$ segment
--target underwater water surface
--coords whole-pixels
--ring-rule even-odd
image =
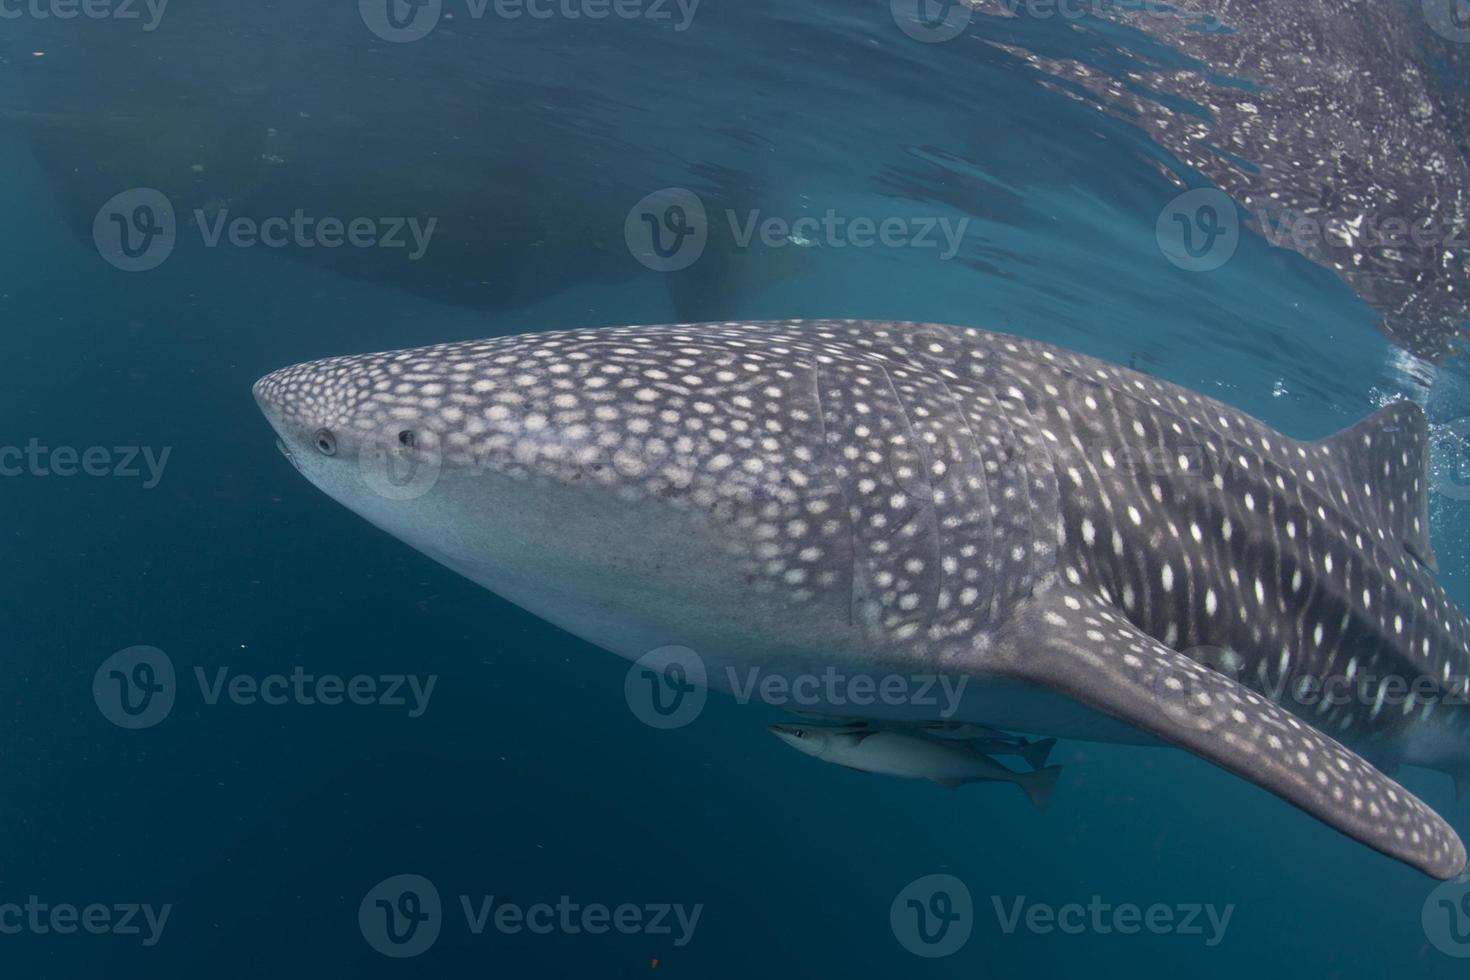
[[[0,907],[0,971],[7,977],[848,977],[1459,976],[1470,953],[1470,917],[1436,905],[1434,880],[1359,845],[1271,795],[1185,752],[1064,740],[1052,756],[1065,770],[1044,814],[1003,784],[943,788],[816,764],[765,733],[789,713],[713,694],[692,724],[662,731],[629,709],[627,664],[438,565],[317,492],[283,458],[250,390],[269,370],[320,357],[566,328],[733,319],[844,318],[928,321],[1013,333],[1119,362],[1229,403],[1294,438],[1325,438],[1397,397],[1423,404],[1436,437],[1431,512],[1442,585],[1470,603],[1470,490],[1462,470],[1470,380],[1456,347],[1464,327],[1469,13],[1463,2],[1090,4],[593,0],[89,5],[30,0],[0,6],[0,293],[6,555],[0,616]],[[904,890],[936,873],[963,881],[973,905],[945,956],[903,924]],[[384,900],[407,922],[433,911],[385,883],[404,874],[431,881],[441,907],[420,950],[374,933]],[[141,645],[161,651],[174,676],[122,673],[169,692],[155,707],[116,698],[109,657]],[[1436,236],[1414,248],[1338,246],[1331,223],[1423,218]],[[1444,774],[1407,768],[1398,778],[1464,833],[1470,814]],[[1328,231],[1300,244],[1281,231],[1303,214]],[[322,677],[340,678],[339,704],[322,702]]]

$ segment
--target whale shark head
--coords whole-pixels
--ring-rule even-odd
[[[292,462],[315,486],[382,529],[523,607],[601,646],[634,658],[664,644],[686,644],[707,655],[722,648],[810,648],[813,634],[840,645],[848,628],[851,587],[841,568],[848,562],[839,496],[819,475],[822,435],[811,370],[789,357],[741,340],[738,330],[723,338],[663,327],[532,334],[394,352],[324,359],[284,368],[257,381],[253,393]],[[800,606],[802,617],[775,615]]]

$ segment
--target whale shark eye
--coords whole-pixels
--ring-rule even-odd
[[[398,433],[398,440],[400,444],[405,447],[411,448],[415,445],[416,441],[414,432],[410,430],[403,430]]]
[[[317,430],[314,438],[315,444],[319,451],[326,456],[332,456],[336,454],[337,448],[337,444],[334,434],[329,430],[324,428]]]

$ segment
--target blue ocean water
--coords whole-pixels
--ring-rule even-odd
[[[641,723],[623,697],[628,665],[441,568],[314,491],[281,456],[249,393],[253,380],[284,364],[323,356],[549,329],[708,318],[844,317],[935,321],[1018,333],[1124,363],[1229,402],[1293,436],[1317,438],[1349,425],[1392,396],[1419,398],[1444,432],[1470,411],[1463,364],[1418,368],[1374,326],[1382,315],[1332,270],[1245,227],[1228,262],[1204,272],[1168,260],[1159,220],[1182,190],[1211,182],[1126,113],[1103,112],[1023,56],[1027,51],[1126,75],[1129,62],[1198,69],[1198,58],[1103,10],[1077,19],[978,8],[953,40],[919,40],[898,5],[864,2],[629,4],[637,16],[594,16],[592,3],[547,5],[548,16],[393,0],[397,22],[364,4],[205,3],[65,18],[44,2],[0,7],[0,168],[8,233],[0,238],[0,387],[6,394],[5,446],[102,447],[114,473],[135,446],[137,476],[24,471],[0,481],[8,520],[0,681],[0,903],[170,907],[157,935],[0,929],[0,967],[8,977],[951,976],[1458,976],[1464,967],[1432,939],[1423,917],[1434,882],[1183,752],[1064,742],[1054,757],[1067,768],[1044,815],[1005,785],[947,790],[816,765],[764,733],[782,714],[713,696],[694,725],[663,732]],[[222,213],[258,221],[300,210],[322,218],[436,218],[442,234],[416,262],[404,250],[208,244],[204,228]],[[435,677],[428,706],[209,702],[195,677],[291,675]],[[693,930],[591,933],[469,928],[461,902],[699,907]],[[711,245],[689,268],[666,274],[641,264],[625,221],[641,199],[671,186],[692,192],[710,213]],[[379,882],[406,873],[432,880],[444,904],[433,948],[411,958],[384,957],[359,927],[359,906]],[[915,956],[891,927],[890,906],[914,880],[943,872],[964,881],[975,902],[968,942],[942,958]],[[101,711],[93,677],[112,654],[141,644],[165,651],[177,674],[174,707],[156,725],[129,731]],[[153,268],[127,272],[100,253],[93,217],[138,187],[161,192],[177,210],[177,246]],[[1224,930],[1006,927],[1017,904],[1230,909]],[[1466,495],[1451,458],[1433,502],[1442,583],[1469,602]],[[900,220],[904,244],[862,246],[827,229],[733,242],[725,217]],[[1407,769],[1401,781],[1462,829],[1470,820],[1444,775]],[[964,221],[959,253],[915,243],[920,226]],[[1447,92],[1465,90],[1457,48],[1426,53]],[[422,39],[392,35],[429,10],[440,18]]]

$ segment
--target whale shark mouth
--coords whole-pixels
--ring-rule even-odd
[[[302,472],[302,465],[296,456],[283,440],[278,438],[275,442],[276,447],[281,454],[285,457],[298,472]]]

